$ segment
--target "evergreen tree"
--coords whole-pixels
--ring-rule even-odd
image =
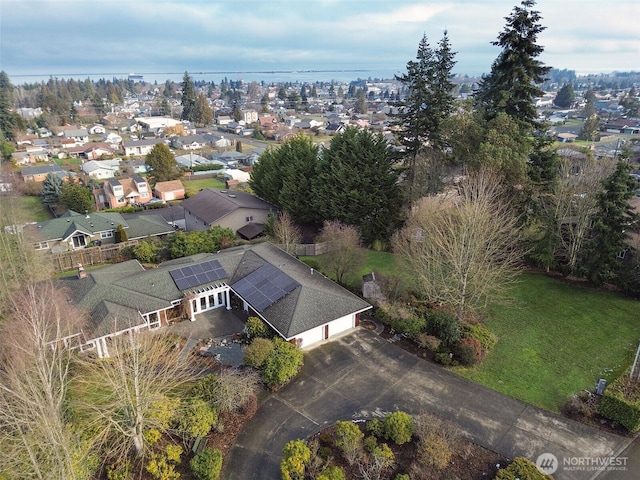
[[[367,103],[364,92],[361,90],[359,90],[357,95],[356,98],[355,108],[355,112],[359,114],[363,114],[367,113]]]
[[[514,7],[510,16],[506,17],[507,23],[504,29],[492,44],[503,49],[493,63],[490,73],[482,78],[479,90],[476,94],[477,105],[483,108],[487,119],[492,119],[500,112],[504,112],[515,119],[526,132],[538,127],[536,109],[533,101],[535,97],[542,96],[544,92],[538,85],[544,82],[545,76],[550,69],[537,59],[545,49],[536,43],[538,35],[547,28],[540,25],[541,16],[539,12],[531,9],[535,6],[535,0],[523,0],[520,7]]]
[[[599,118],[595,113],[585,120],[579,136],[580,139],[588,141],[596,142],[600,140],[599,124],[600,122]]]
[[[623,108],[623,114],[628,117],[632,118],[636,118],[640,116],[640,100],[637,93],[635,87],[631,87],[631,88],[625,95],[619,103]]]
[[[161,100],[160,99],[159,111],[161,116],[171,116],[171,107],[166,97],[163,96]]]
[[[213,111],[206,98],[204,94],[200,93],[202,94],[198,95],[194,109],[193,118],[194,123],[204,126],[211,125],[213,122]]]
[[[399,130],[399,140],[405,148],[404,162],[408,170],[409,197],[413,198],[413,191],[420,195],[419,189],[415,189],[416,178],[418,177],[418,157],[423,150],[430,148],[433,153],[428,163],[436,162],[445,145],[443,125],[453,110],[454,100],[452,94],[453,87],[451,70],[455,64],[454,59],[455,54],[451,49],[446,30],[435,52],[429,45],[425,34],[419,43],[416,60],[407,63],[407,73],[395,78],[403,84],[407,91],[406,99],[400,104],[400,112],[396,117],[395,123]]]
[[[572,84],[565,84],[558,92],[553,102],[557,106],[561,108],[569,108],[574,103],[575,99],[575,93]]]
[[[300,134],[286,142],[276,149],[269,149],[264,152],[252,170],[249,184],[257,196],[287,212],[295,222],[311,222],[322,223],[314,207],[313,197],[310,193],[318,156],[318,148],[307,135]]]
[[[632,211],[629,201],[634,195],[637,187],[636,181],[629,175],[631,170],[630,165],[624,162],[618,162],[616,170],[602,182],[604,190],[598,194],[598,209],[582,263],[586,278],[594,285],[600,285],[610,282],[615,281],[621,271],[621,264],[619,256],[629,247],[629,232],[637,222],[637,216]]]
[[[596,96],[595,98],[595,93],[593,89],[589,89],[585,94],[585,100],[586,102],[582,114],[585,119],[587,119],[596,114],[595,103]]]
[[[94,211],[94,203],[92,194],[85,186],[72,182],[64,182],[61,188],[59,196],[59,203],[63,205],[70,210],[77,212]]]
[[[13,87],[6,72],[0,70],[0,140],[12,140],[14,137],[14,130],[24,128],[24,123],[22,119],[19,115],[12,111],[13,105]]]
[[[181,103],[183,108],[181,116],[182,120],[194,121],[196,110],[196,92],[193,84],[189,75],[186,71],[183,78],[182,93],[182,98]]]
[[[402,195],[398,185],[398,172],[394,167],[394,161],[388,145],[382,135],[349,126],[343,133],[333,138],[328,149],[323,150],[318,164],[311,197],[315,199],[317,210],[323,220],[333,220],[358,227],[364,244],[371,245],[377,240],[387,242],[399,223],[402,204]]]
[[[177,162],[173,154],[167,145],[163,143],[157,143],[152,149],[145,159],[145,164],[151,172],[156,182],[174,180],[180,177],[180,172],[178,168]]]
[[[40,196],[43,204],[48,205],[56,204],[58,202],[61,191],[63,185],[63,181],[56,174],[49,173],[44,180]]]

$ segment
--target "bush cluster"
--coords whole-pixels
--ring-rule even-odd
[[[462,338],[469,338],[473,339],[479,343],[481,348],[482,357],[486,356],[494,347],[498,340],[496,336],[485,326],[481,324],[463,324],[460,329]]]
[[[190,464],[191,470],[194,476],[198,480],[218,480],[221,471],[223,459],[221,451],[217,449],[206,448],[197,454],[191,459]]]
[[[416,339],[426,329],[426,323],[425,319],[403,305],[395,304],[383,304],[378,307],[375,314],[376,318],[381,322],[389,326],[390,329],[398,333],[405,333],[409,338]]]
[[[458,321],[454,315],[444,310],[433,310],[426,313],[426,331],[431,335],[433,335],[439,338],[444,346],[449,347],[454,345],[460,340],[461,336],[460,327]]]
[[[299,372],[303,365],[303,353],[295,344],[285,341],[279,338],[272,340],[261,338],[256,338],[253,343],[245,348],[244,355],[245,363],[260,370],[262,380],[267,387],[274,389],[282,385],[291,379]]]
[[[523,457],[516,457],[511,464],[504,468],[499,470],[494,480],[515,480],[519,479],[536,480],[552,480],[552,477],[541,472],[533,462]]]
[[[246,325],[247,333],[250,339],[259,338],[264,338],[271,339],[275,337],[275,331],[265,322],[261,319],[254,316],[252,316],[247,319]]]

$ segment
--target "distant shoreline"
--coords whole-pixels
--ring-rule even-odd
[[[278,82],[288,81],[293,82],[304,82],[327,81],[348,82],[362,78],[391,79],[401,71],[366,69],[311,69],[307,70],[231,70],[209,71],[187,71],[192,79],[197,81],[201,80],[219,82],[226,78],[232,80]],[[31,74],[19,74],[13,75],[7,72],[14,85],[45,82],[51,78],[83,80],[89,78],[90,80],[109,79],[116,78],[125,80],[132,74],[143,76],[144,83],[164,82],[168,80],[178,82],[182,81],[184,72],[136,72],[95,72]]]

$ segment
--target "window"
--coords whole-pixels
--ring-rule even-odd
[[[201,296],[200,301],[201,310],[205,310],[207,307],[206,301],[206,297],[202,297]]]
[[[617,254],[617,258],[620,259],[624,259],[626,254],[626,249],[621,251]]]
[[[247,222],[249,222],[253,221],[253,216],[247,216],[246,219]]]
[[[42,250],[47,249],[49,248],[48,243],[49,242],[44,241],[43,242],[39,242],[35,244],[35,249],[38,250]]]
[[[114,237],[113,236],[113,231],[111,230],[109,231],[107,231],[101,232],[101,239],[110,238]]]

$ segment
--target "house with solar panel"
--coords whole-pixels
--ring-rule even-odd
[[[73,303],[87,314],[88,323],[84,330],[64,340],[69,344],[83,350],[94,350],[99,357],[109,356],[110,338],[133,330],[156,329],[185,318],[191,321],[211,321],[208,316],[199,317],[201,313],[220,308],[231,310],[237,304],[247,315],[260,317],[284,339],[305,348],[349,331],[359,325],[360,315],[373,306],[272,244],[266,242],[171,260],[147,271],[135,260],[119,263],[89,272],[79,271],[78,276],[57,279],[59,286],[66,287]]]

